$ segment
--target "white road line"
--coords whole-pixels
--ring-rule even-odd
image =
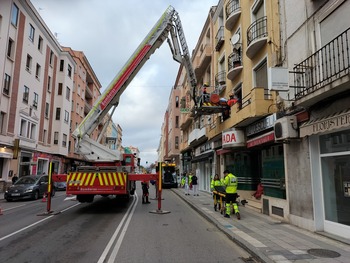
[[[2,241],[14,235],[19,233],[36,225],[49,219],[55,215],[50,215],[52,216],[49,216],[32,224],[27,226],[12,233],[0,238],[0,241]],[[62,212],[66,211],[80,204],[76,204],[72,206],[67,208],[64,210],[62,210]]]
[[[25,206],[27,204],[22,204],[24,205],[20,205],[13,207],[5,209],[3,209],[3,211],[7,211],[18,208]]]
[[[128,209],[117,228],[102,254],[97,263],[101,263],[105,262],[106,258],[114,243],[117,237],[118,236],[123,225],[124,226],[121,233],[118,239],[116,244],[113,249],[112,253],[108,260],[108,262],[116,262],[114,261],[119,250],[120,246],[125,234],[133,214],[136,207],[138,198],[137,193],[135,193],[135,197],[132,204],[131,205]],[[127,222],[124,224],[125,219]],[[133,210],[130,212],[131,208]]]

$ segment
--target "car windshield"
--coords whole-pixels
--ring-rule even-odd
[[[23,177],[19,178],[17,182],[14,184],[34,184],[35,182],[35,178],[27,177]]]

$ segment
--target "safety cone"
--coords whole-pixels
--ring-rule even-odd
[[[0,215],[3,215],[2,208],[0,206]]]
[[[44,193],[43,197],[42,202],[47,202],[46,195],[46,193]]]

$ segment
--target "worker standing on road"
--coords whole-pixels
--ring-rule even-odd
[[[237,219],[240,219],[240,215],[237,203],[236,204],[238,181],[236,176],[235,176],[227,170],[225,170],[224,173],[225,178],[224,183],[226,187],[226,212],[225,216],[226,218],[230,218],[231,209],[231,205],[233,205],[233,210],[237,217]]]
[[[189,174],[186,174],[185,177],[185,195],[190,195],[189,192],[189,187],[190,189],[189,184]]]
[[[215,175],[211,182],[211,191],[217,190],[215,188],[215,186],[222,186],[222,183],[218,174],[215,174]],[[217,201],[221,198],[220,197],[218,194],[213,193],[214,205],[214,210],[217,211],[217,205],[219,202],[219,210],[221,210],[220,202]]]
[[[149,195],[149,185],[148,181],[143,181],[141,182],[143,195],[142,196],[142,204],[148,204],[150,203],[148,199]]]

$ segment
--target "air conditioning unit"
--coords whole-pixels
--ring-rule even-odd
[[[274,125],[274,129],[275,141],[285,141],[285,140],[298,138],[297,120],[296,116],[286,116],[279,119],[277,119]]]

